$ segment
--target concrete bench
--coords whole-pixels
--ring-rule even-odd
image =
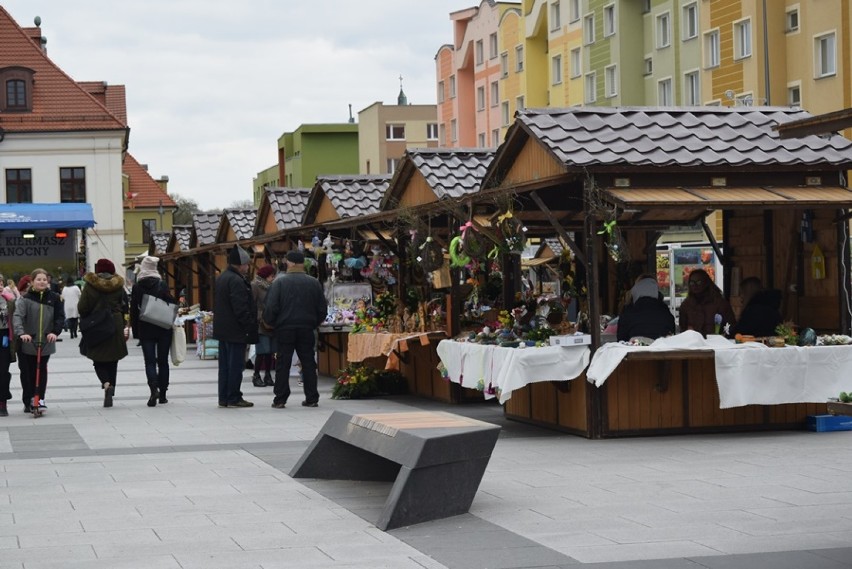
[[[353,414],[335,410],[290,473],[293,478],[306,478],[394,482],[376,526],[385,530],[465,513],[469,510],[497,440],[500,426],[444,412],[404,412]]]

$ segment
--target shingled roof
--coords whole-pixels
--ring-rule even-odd
[[[422,174],[439,199],[450,198],[457,198],[479,191],[481,182],[495,155],[494,150],[480,149],[421,148],[407,151],[407,155],[413,164]]]
[[[123,174],[128,177],[128,193],[125,197],[124,205],[125,209],[144,208],[157,208],[161,205],[166,208],[171,209],[178,207],[174,201],[150,175],[145,167],[140,164],[131,154],[127,152],[122,167]]]
[[[218,230],[221,218],[221,214],[217,213],[197,213],[193,215],[193,230],[194,240],[190,239],[190,246],[201,246],[215,243]]]
[[[161,231],[156,231],[151,234],[151,242],[153,246],[153,250],[151,250],[151,254],[158,256],[168,252],[168,246],[171,235],[171,232]]]
[[[225,223],[232,229],[237,240],[243,240],[253,237],[257,213],[257,209],[228,209],[223,212],[224,222],[221,222],[217,232],[222,232],[226,230]],[[218,239],[220,241],[224,240],[224,235],[220,235]]]
[[[806,111],[785,107],[581,107],[525,110],[517,112],[516,121],[507,134],[507,143],[522,130],[540,141],[568,168],[603,169],[615,167],[733,167],[770,168],[778,166],[847,168],[852,167],[852,141],[838,135],[823,137],[811,135],[796,139],[781,140],[772,127],[811,116]]]
[[[173,241],[177,244],[178,251],[186,251],[190,249],[191,236],[193,227],[190,225],[173,225],[172,230],[172,239],[170,237],[168,249],[171,250]]]
[[[316,183],[307,207],[307,211],[314,212],[319,203],[320,197],[317,191],[318,187],[329,200],[340,218],[358,217],[378,212],[383,198],[391,180],[391,175],[335,175],[333,176],[319,176]]]
[[[301,226],[310,194],[310,188],[289,188],[275,187],[266,189],[271,213],[276,223],[277,228],[281,230]]]
[[[35,40],[40,39],[40,31],[36,29],[22,29],[4,8],[0,5],[0,69],[8,67],[25,67],[35,72],[32,90],[32,112],[0,113],[0,126],[8,132],[47,132],[125,130],[125,123],[51,61]]]

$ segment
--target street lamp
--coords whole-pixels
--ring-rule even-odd
[[[164,230],[163,221],[164,210],[162,198],[159,202],[158,212],[159,216],[159,231],[163,231]]]

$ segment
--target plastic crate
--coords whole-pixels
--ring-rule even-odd
[[[852,430],[852,416],[842,415],[809,415],[807,418],[807,428],[812,431],[820,432],[841,431],[848,431]]]

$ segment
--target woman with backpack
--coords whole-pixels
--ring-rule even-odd
[[[158,403],[164,404],[168,402],[166,395],[169,385],[169,354],[174,328],[164,328],[152,323],[139,320],[144,295],[150,295],[174,304],[175,300],[157,269],[160,258],[152,256],[146,256],[141,263],[136,283],[131,290],[130,317],[133,336],[140,340],[145,364],[145,370],[150,393],[147,406],[154,407]]]
[[[14,335],[18,338],[20,345],[20,355],[21,381],[23,392],[24,412],[32,412],[36,390],[36,375],[38,378],[39,411],[47,410],[45,398],[48,375],[47,367],[50,355],[56,352],[56,341],[64,326],[65,317],[61,297],[49,289],[48,271],[38,268],[31,273],[31,283],[27,292],[17,301],[13,319]]]

